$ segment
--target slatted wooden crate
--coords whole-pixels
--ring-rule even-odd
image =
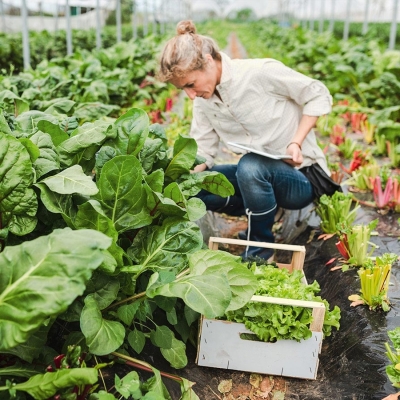
[[[244,324],[201,317],[200,324],[197,356],[196,363],[200,366],[204,366],[282,376],[306,379],[316,379],[323,336],[322,329],[325,312],[325,304],[320,302],[296,300],[263,296],[253,296],[251,300],[268,303],[312,308],[313,320],[310,327],[312,334],[311,338],[298,342],[294,340],[282,340],[272,343],[242,339],[240,335],[244,333],[253,334]],[[219,243],[247,246],[246,245],[278,249],[292,252],[291,262],[287,264],[277,263],[279,268],[286,268],[291,272],[295,270],[303,270],[305,255],[305,247],[292,245],[264,243],[224,238],[210,237],[209,248],[217,250]],[[304,283],[307,283],[304,276]]]

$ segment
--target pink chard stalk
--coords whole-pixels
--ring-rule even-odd
[[[385,188],[383,192],[382,188],[382,184],[380,176],[376,176],[374,180],[373,189],[373,194],[376,205],[380,209],[385,207],[388,205],[392,198],[393,181],[392,177],[389,177]]]

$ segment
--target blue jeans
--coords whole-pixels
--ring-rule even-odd
[[[313,201],[314,195],[312,187],[305,175],[282,160],[276,160],[252,153],[248,153],[242,157],[237,165],[216,165],[209,171],[217,171],[225,175],[235,188],[235,194],[228,199],[215,195],[203,190],[197,195],[206,205],[208,210],[225,213],[236,216],[246,214],[246,209],[255,214],[263,214],[258,217],[254,215],[255,220],[265,219],[264,217],[278,207],[294,210],[303,208]]]

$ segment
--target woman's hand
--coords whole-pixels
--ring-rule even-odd
[[[191,172],[191,173],[202,172],[206,170],[207,169],[207,165],[204,163],[202,164],[200,164],[196,166],[195,167]]]
[[[303,162],[303,157],[302,153],[301,146],[299,143],[295,142],[290,142],[286,149],[286,154],[291,155],[293,159],[284,159],[284,161],[293,166],[298,166],[302,164]]]

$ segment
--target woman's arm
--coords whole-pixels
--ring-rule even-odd
[[[302,150],[302,144],[305,138],[312,128],[315,127],[318,117],[314,116],[303,115],[298,126],[297,130],[295,134],[287,146],[286,153],[287,154],[292,156],[292,160],[285,160],[290,164],[295,166],[297,165],[301,165],[303,161]]]

